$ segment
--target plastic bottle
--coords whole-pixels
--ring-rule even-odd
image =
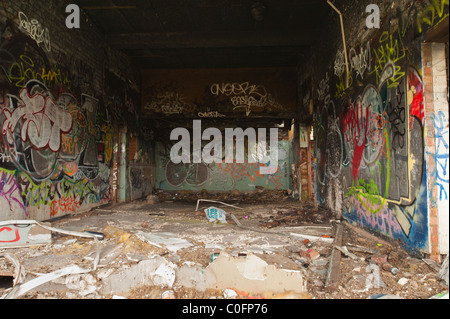
[[[313,245],[312,244],[307,238],[306,240],[305,238],[304,243],[307,248],[312,248]]]
[[[391,272],[393,275],[397,275],[399,273],[399,269],[395,267],[388,263],[384,263],[382,266],[383,270]]]

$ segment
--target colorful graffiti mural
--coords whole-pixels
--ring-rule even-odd
[[[98,100],[90,95],[82,93],[86,86],[79,86],[78,78],[92,79],[92,74],[87,75],[82,72],[93,72],[91,68],[79,69],[76,73],[71,66],[75,60],[51,51],[51,47],[48,28],[38,35],[35,27],[31,28],[25,13],[19,12],[19,27],[12,21],[7,21],[5,29],[0,30],[0,157],[0,219],[13,218],[30,218],[37,214],[42,218],[51,218],[88,209],[93,206],[110,201],[110,187],[109,183],[112,152],[112,125],[97,114],[104,112]]]
[[[247,191],[254,190],[257,185],[269,189],[286,189],[290,188],[290,167],[291,141],[278,141],[278,147],[279,161],[276,171],[272,174],[261,174],[260,167],[269,167],[269,163],[260,162],[254,163],[248,163],[248,156],[255,157],[261,156],[261,148],[256,146],[252,148],[252,152],[246,155],[246,159],[244,163],[214,163],[208,164],[204,163],[178,164],[174,164],[170,159],[169,155],[164,150],[163,145],[157,146],[156,175],[156,187],[165,190],[197,190],[205,189],[209,191],[230,191],[237,189],[240,191]]]
[[[437,193],[437,198],[447,198],[448,180],[448,116],[442,112],[427,115],[424,111],[424,87],[420,70],[421,56],[411,56],[409,46],[419,46],[413,52],[420,52],[420,42],[411,42],[412,35],[424,24],[434,25],[436,20],[425,18],[430,15],[442,17],[449,14],[443,12],[445,2],[432,1],[424,8],[426,12],[410,10],[407,14],[417,17],[416,23],[410,24],[414,19],[404,18],[395,30],[375,32],[374,38],[358,47],[348,49],[351,60],[349,79],[359,79],[358,86],[349,80],[349,87],[342,88],[342,80],[345,76],[340,51],[335,57],[324,76],[316,83],[315,120],[315,165],[319,203],[334,209],[342,207],[344,217],[385,235],[402,241],[406,247],[412,250],[427,250],[429,237],[428,222],[428,198],[433,198],[427,186],[427,176],[434,180],[433,188]],[[436,154],[425,154],[425,143],[424,128],[427,116],[431,119],[435,129]],[[331,194],[335,195],[337,185],[342,185],[344,190],[334,202],[329,200]],[[433,168],[427,167],[425,155],[432,155],[436,164]]]

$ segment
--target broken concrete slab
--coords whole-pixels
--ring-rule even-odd
[[[6,221],[4,222],[0,222],[0,248],[14,248],[32,246],[45,245],[51,243],[51,231],[45,228],[38,224],[28,223],[23,223],[19,224],[13,223],[16,221]]]
[[[97,240],[104,237],[104,234],[89,232],[83,232],[67,230],[51,227],[50,224],[43,222],[38,222],[34,220],[10,220],[6,221],[0,221],[0,248],[13,248],[35,246],[47,244],[51,243],[51,233],[55,232],[66,235],[93,239]]]
[[[342,224],[337,225],[336,234],[333,242],[334,246],[331,256],[326,280],[325,287],[327,291],[332,291],[336,290],[339,280],[340,271],[341,255],[341,251],[335,248],[336,246],[340,247],[342,246],[343,228]]]
[[[173,286],[182,286],[188,288],[194,288],[199,291],[203,292],[210,286],[212,286],[215,281],[215,277],[211,271],[206,271],[200,264],[190,263],[185,263],[176,269],[176,280]]]
[[[73,265],[56,271],[46,274],[40,276],[15,287],[7,294],[2,298],[7,299],[14,299],[39,286],[43,284],[64,276],[72,274],[76,274],[87,273],[92,270],[84,269],[76,265]]]
[[[0,256],[0,276],[9,276],[13,277],[13,287],[20,283],[24,283],[26,272],[19,259],[13,254],[6,253],[2,253]],[[11,264],[14,269],[9,269],[8,264]]]
[[[150,286],[155,285],[171,287],[175,281],[175,269],[178,267],[161,256],[153,256],[151,259],[144,260],[133,266],[111,275],[103,279],[103,285],[101,289],[101,293],[106,294],[118,294],[125,293],[139,286]]]
[[[437,276],[440,280],[444,281],[447,286],[449,286],[449,264],[448,253],[438,273],[438,276]]]
[[[306,280],[304,280],[301,272],[296,270],[278,269],[274,265],[269,265],[259,257],[250,253],[245,257],[233,257],[223,251],[205,270],[205,272],[211,271],[217,279],[211,288],[218,289],[224,289],[231,288],[254,294],[261,294],[267,291],[274,293],[283,293],[289,291],[293,291],[299,293],[307,292],[306,284]]]
[[[181,249],[189,247],[194,246],[192,243],[185,239],[180,238],[176,235],[172,233],[167,232],[155,233],[148,233],[141,231],[136,231],[136,236],[142,240],[148,243],[156,246],[160,248],[164,247],[172,252],[176,252]]]

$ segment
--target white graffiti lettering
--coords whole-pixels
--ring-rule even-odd
[[[23,12],[19,12],[18,17],[19,15],[19,29],[26,32],[28,36],[35,40],[38,45],[44,44],[46,50],[50,53],[51,49],[50,36],[48,28],[44,28],[40,22],[35,19],[29,20],[27,16]]]

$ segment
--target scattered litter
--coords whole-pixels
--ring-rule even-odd
[[[242,208],[232,205],[222,202],[213,200],[203,199],[198,199],[197,202],[196,210],[194,211],[198,211],[199,203],[202,202],[210,202],[219,203],[223,205],[238,209],[242,209]]]
[[[26,293],[32,289],[37,287],[45,283],[66,275],[87,273],[91,271],[91,270],[84,269],[76,265],[73,265],[38,277],[15,287],[5,296],[1,299],[14,299]]]
[[[192,243],[185,239],[179,238],[174,234],[169,232],[155,233],[147,233],[140,231],[136,232],[136,236],[142,240],[160,248],[165,248],[172,252],[175,252],[181,249],[189,247],[194,246]]]
[[[402,285],[402,286],[408,283],[409,281],[410,280],[404,277],[402,277],[402,278],[398,280],[398,284]]]
[[[215,222],[217,221],[221,223],[227,223],[226,220],[226,214],[224,210],[214,207],[210,207],[204,210],[206,215],[206,216],[209,222]]]
[[[224,298],[229,299],[235,299],[238,295],[238,294],[235,290],[231,289],[225,289],[224,291],[223,289],[223,294]]]
[[[164,291],[161,295],[161,298],[164,299],[175,299],[175,294],[173,290],[168,290]]]
[[[386,287],[385,283],[382,280],[380,276],[380,272],[379,268],[376,264],[370,263],[366,268],[366,272],[371,274],[367,275],[366,282],[366,290],[370,289],[371,288],[379,288]]]

